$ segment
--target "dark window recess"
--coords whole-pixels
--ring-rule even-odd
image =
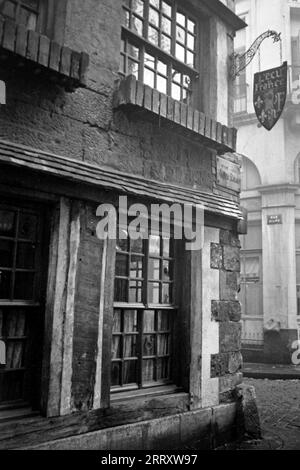
[[[173,337],[176,315],[176,309],[173,296],[174,286],[174,259],[173,240],[159,236],[150,236],[149,240],[141,240],[119,239],[117,243],[115,287],[115,303],[113,323],[111,383],[113,392],[141,388],[146,388],[174,382],[173,377],[174,358]]]
[[[154,0],[123,0],[123,24],[121,50],[120,74],[124,76],[133,75],[141,82],[179,101],[189,104],[192,90],[192,83],[199,75],[196,69],[197,45],[197,24],[195,19],[174,1]]]
[[[5,0],[0,3],[0,13],[6,18],[12,19],[17,23],[26,27],[26,29],[33,30],[37,30],[40,17],[40,8],[44,2],[40,2],[39,0]]]
[[[0,367],[0,410],[6,407],[30,405],[34,407],[38,407],[39,374],[43,325],[43,315],[40,303],[41,291],[40,279],[41,275],[41,233],[42,229],[40,213],[34,210],[8,206],[0,208],[0,340],[6,344],[6,365]]]

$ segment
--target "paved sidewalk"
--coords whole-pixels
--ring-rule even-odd
[[[276,380],[277,379],[287,380],[300,379],[300,366],[288,365],[265,364],[255,363],[244,363],[243,373],[245,378],[253,378],[264,379],[264,378]]]

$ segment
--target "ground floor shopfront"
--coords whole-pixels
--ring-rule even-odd
[[[0,178],[0,339],[6,350],[5,365],[0,365],[0,448],[74,448],[119,449],[154,448],[179,447],[197,437],[203,448],[210,448],[235,437],[242,429],[241,397],[237,397],[236,388],[242,381],[240,306],[237,297],[240,264],[237,228],[240,212],[238,204],[220,197],[105,170],[5,142],[0,142],[1,171]],[[102,241],[97,235],[97,207],[103,203],[116,204],[125,187],[131,203],[172,202],[195,204],[200,203],[206,207],[203,248],[187,252],[184,240],[176,240],[160,229],[147,240],[132,240],[126,237]]]

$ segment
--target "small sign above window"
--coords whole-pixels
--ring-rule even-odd
[[[241,173],[239,165],[229,161],[225,158],[217,157],[217,184],[224,187],[235,191],[240,192],[241,188]]]
[[[281,225],[282,223],[282,215],[280,214],[278,215],[272,215],[267,217],[267,224],[270,225]]]

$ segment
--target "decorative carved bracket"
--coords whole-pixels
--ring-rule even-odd
[[[233,54],[232,78],[235,79],[251,62],[255,56],[260,47],[262,43],[266,38],[273,37],[273,43],[281,42],[281,33],[277,33],[276,31],[272,30],[268,30],[260,35],[254,42],[248,50],[243,54]]]

